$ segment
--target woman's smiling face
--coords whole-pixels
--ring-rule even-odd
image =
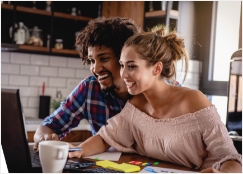
[[[155,77],[153,74],[153,66],[148,66],[147,61],[141,58],[141,54],[140,56],[136,51],[136,47],[132,46],[127,46],[129,47],[123,47],[121,54],[120,61],[120,67],[121,65],[120,71],[120,75],[127,85],[128,91],[130,94],[135,95],[145,91],[150,88],[151,85]]]

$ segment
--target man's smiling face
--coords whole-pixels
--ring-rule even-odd
[[[111,48],[104,46],[100,46],[96,45],[88,48],[88,58],[90,62],[90,69],[91,73],[95,76],[100,84],[102,91],[106,92],[116,88],[117,86],[120,82],[122,80],[120,76],[120,67],[119,60],[116,56],[114,52]]]

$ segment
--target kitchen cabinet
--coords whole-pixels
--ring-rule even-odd
[[[79,57],[78,53],[75,49],[75,41],[76,35],[74,34],[84,28],[89,21],[100,16],[101,2],[91,1],[51,1],[50,11],[46,11],[48,1],[2,1],[1,8],[1,14],[2,18],[1,22],[2,26],[1,35],[1,39],[2,51],[7,50],[15,51],[20,52],[25,52],[41,54],[56,55],[65,55],[71,57]],[[36,26],[41,29],[41,33],[43,44],[43,46],[34,46],[27,43],[23,44],[16,44],[14,40],[14,34],[16,31],[15,24],[19,25],[19,22],[23,22],[29,31]],[[62,39],[63,43],[63,49],[55,49],[56,39]],[[50,40],[48,45],[48,34]],[[12,31],[10,31],[10,27],[12,27]],[[77,15],[73,15],[74,12]]]
[[[173,29],[177,28],[177,26],[179,15],[179,1],[124,1],[118,1],[120,2],[112,1],[103,1],[102,6],[102,16],[108,17],[117,16],[124,17],[128,17],[134,20],[138,26],[142,28],[144,31],[148,31],[150,29],[154,26],[159,24],[163,24],[166,25],[167,29]]]

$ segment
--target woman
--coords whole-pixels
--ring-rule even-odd
[[[172,32],[166,35],[164,27],[153,32],[147,32],[136,34],[128,39],[125,43],[121,53],[120,62],[121,67],[120,74],[127,86],[128,90],[134,97],[128,101],[122,111],[114,117],[108,120],[108,124],[100,129],[96,136],[90,138],[80,145],[83,151],[70,153],[69,157],[78,157],[91,155],[103,152],[111,146],[122,152],[139,153],[139,154],[193,168],[203,170],[200,172],[241,172],[241,155],[236,150],[225,126],[221,121],[216,108],[210,102],[200,91],[169,84],[164,80],[176,77],[175,61],[184,60],[187,72],[188,62],[188,57],[184,45],[184,40],[176,36],[176,32]]]

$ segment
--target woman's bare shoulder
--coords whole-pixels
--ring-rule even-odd
[[[183,104],[186,109],[187,107],[188,113],[192,113],[207,107],[211,106],[212,104],[208,99],[205,94],[204,94],[199,90],[192,89],[188,88],[185,88],[183,91]]]

